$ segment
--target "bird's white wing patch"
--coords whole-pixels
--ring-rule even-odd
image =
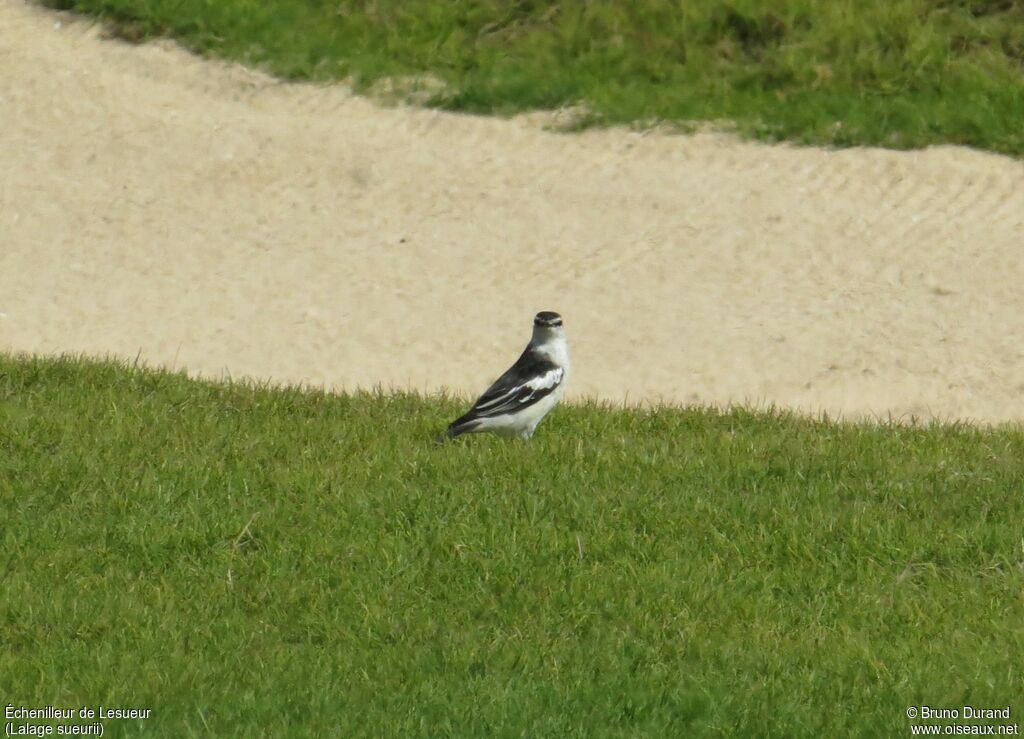
[[[529,378],[520,383],[514,385],[498,395],[491,397],[487,394],[481,399],[473,410],[476,415],[483,416],[492,416],[513,411],[518,408],[528,405],[551,393],[562,382],[565,372],[564,368],[554,367],[547,371]]]

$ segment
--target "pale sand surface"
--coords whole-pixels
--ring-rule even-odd
[[[482,390],[522,349],[535,311],[555,309],[565,316],[577,368],[569,397],[714,403],[775,403],[812,412],[1001,420],[1024,419],[1024,163],[954,147],[910,153],[870,150],[829,151],[743,143],[722,135],[675,136],[611,130],[565,135],[543,131],[533,119],[498,120],[376,105],[336,87],[281,84],[261,74],[193,57],[168,42],[135,47],[103,38],[96,26],[11,0],[0,0],[0,351],[109,353],[216,377],[224,373],[344,388],[382,385],[470,393]]]

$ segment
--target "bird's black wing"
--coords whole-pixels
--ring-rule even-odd
[[[553,363],[544,355],[528,347],[513,366],[494,382],[467,413],[451,424],[454,428],[476,420],[498,416],[521,410],[534,404],[555,391],[564,379],[564,369]]]

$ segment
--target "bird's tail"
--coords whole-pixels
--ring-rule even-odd
[[[465,423],[460,423],[456,421],[449,425],[443,433],[435,439],[435,444],[443,444],[464,434],[469,433],[477,427],[478,423],[473,422]]]

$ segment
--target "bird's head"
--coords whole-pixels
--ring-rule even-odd
[[[536,314],[534,319],[533,338],[534,343],[544,342],[563,336],[563,323],[562,318],[558,313],[551,311],[543,311]]]

